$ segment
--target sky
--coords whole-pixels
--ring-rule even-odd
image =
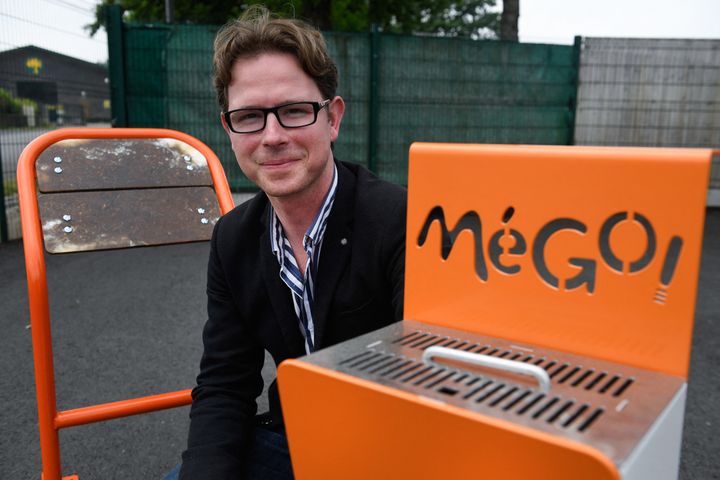
[[[705,38],[720,39],[720,0],[520,0],[519,36],[521,42],[571,44],[575,35],[592,37],[673,38]],[[94,20],[94,0],[0,0],[0,51],[30,44],[93,62],[102,62],[107,60],[106,36],[103,30],[90,39],[83,27]]]
[[[522,42],[571,44],[575,35],[590,37],[663,38],[701,38],[720,39],[720,0],[520,0],[519,38]]]

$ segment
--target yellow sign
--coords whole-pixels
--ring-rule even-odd
[[[26,64],[25,64],[28,69],[32,71],[35,75],[39,75],[39,72],[43,65],[41,60],[39,58],[35,57],[30,57],[32,58],[27,59]]]

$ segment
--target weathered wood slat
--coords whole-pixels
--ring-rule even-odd
[[[135,188],[149,188],[163,186],[212,186],[212,181],[206,160],[200,152],[185,143],[172,139],[153,139],[66,140],[49,147],[39,157],[36,164],[39,191],[47,193],[52,192]]]
[[[49,253],[66,253],[84,251],[129,248],[133,247],[204,241],[210,239],[214,225],[221,214],[213,188],[208,187],[180,187],[174,188],[94,191],[40,194],[38,198],[46,249]]]

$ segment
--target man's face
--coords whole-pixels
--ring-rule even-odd
[[[262,189],[270,197],[306,199],[324,195],[332,179],[333,168],[330,143],[336,140],[344,111],[344,103],[340,97],[335,97],[329,105],[318,112],[317,120],[313,125],[297,128],[286,128],[280,125],[276,116],[268,114],[265,129],[254,133],[238,134],[226,129],[239,165],[245,175]],[[253,57],[237,59],[231,70],[232,79],[227,92],[229,110],[244,108],[267,108],[294,102],[310,101],[319,103],[324,100],[316,84],[302,69],[294,56],[283,53],[264,53]]]

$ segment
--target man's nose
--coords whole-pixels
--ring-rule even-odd
[[[280,123],[276,113],[274,112],[267,115],[265,127],[263,131],[263,142],[267,144],[275,144],[284,143],[287,138],[287,133],[285,128]]]

